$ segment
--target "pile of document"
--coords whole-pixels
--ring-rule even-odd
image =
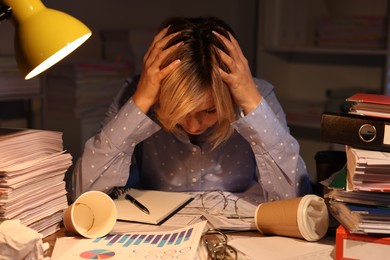
[[[68,207],[64,178],[65,173],[72,163],[72,159],[71,155],[63,150],[62,133],[54,131],[26,129],[10,129],[0,128],[0,223],[6,220],[17,219],[23,224],[39,232],[45,237],[57,231],[60,227],[64,209]]]
[[[326,196],[331,199],[330,208],[334,216],[352,233],[369,233],[390,234],[390,192],[390,180],[390,166],[389,161],[390,153],[386,152],[367,150],[346,146],[347,158],[347,166],[344,175],[345,182],[342,186],[346,189],[342,189],[334,182],[331,184],[331,190]]]
[[[45,128],[63,132],[64,136],[64,148],[72,154],[74,164],[78,159],[82,153],[85,142],[91,137],[95,135],[105,117],[105,114],[114,98],[126,81],[132,74],[132,69],[128,64],[124,63],[109,61],[85,61],[87,62],[68,63],[56,64],[46,76],[46,107]],[[65,176],[67,180],[72,171],[71,167]]]
[[[121,63],[105,61],[98,62],[91,62],[71,64],[59,64],[53,67],[47,77],[47,106],[49,109],[49,116],[52,114],[69,116],[69,111],[73,112],[72,115],[77,118],[94,117],[103,117],[112,99],[125,82],[126,78],[129,78],[133,72],[132,67],[125,63]]]
[[[390,190],[390,153],[386,152],[370,150],[359,149],[348,146],[346,147],[347,159],[347,165],[349,177],[347,185],[348,190],[354,190],[376,192],[382,192],[384,195],[389,194]]]
[[[16,62],[15,57],[11,56],[0,56],[0,97],[7,97],[21,95],[37,95],[41,93],[40,82],[39,77],[38,77],[25,81],[21,75]]]
[[[326,196],[330,199],[330,211],[341,224],[351,233],[373,234],[390,234],[390,156],[388,134],[388,118],[375,113],[378,107],[382,109],[390,106],[390,96],[375,94],[361,94],[357,93],[346,100],[353,101],[350,114],[328,116],[323,117],[323,124],[328,132],[323,134],[329,141],[333,140],[337,143],[344,143],[347,161],[346,167],[337,174],[329,185],[330,191]],[[365,112],[357,112],[356,107],[365,107]],[[341,140],[337,136],[337,130],[345,137]],[[333,129],[328,126],[332,125],[326,120],[332,120]],[[333,131],[334,135],[329,133]]]

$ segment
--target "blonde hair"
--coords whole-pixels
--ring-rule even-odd
[[[222,69],[228,72],[227,66],[222,62],[217,49],[227,52],[225,45],[212,31],[216,31],[228,37],[227,30],[219,24],[223,22],[215,18],[176,18],[169,21],[169,29],[168,34],[180,31],[182,32],[176,36],[167,44],[166,48],[182,41],[182,45],[163,61],[162,67],[169,65],[173,60],[180,59],[180,64],[162,81],[159,99],[154,108],[155,113],[162,126],[167,130],[179,134],[185,134],[184,130],[180,128],[178,124],[185,119],[187,115],[197,108],[207,95],[211,94],[214,101],[218,120],[216,124],[213,126],[213,130],[209,137],[209,141],[213,143],[214,148],[229,138],[233,131],[231,124],[236,119],[235,106],[228,85],[222,80],[219,69]]]

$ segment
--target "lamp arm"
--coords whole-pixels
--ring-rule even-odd
[[[0,23],[2,20],[9,19],[10,17],[12,12],[12,8],[8,6],[0,6]]]

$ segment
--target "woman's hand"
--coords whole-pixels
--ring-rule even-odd
[[[229,33],[231,41],[214,31],[213,33],[219,37],[224,43],[229,51],[229,55],[221,50],[219,50],[220,55],[223,62],[228,66],[230,73],[227,73],[221,69],[220,70],[221,75],[223,80],[226,82],[230,89],[230,91],[237,105],[243,109],[245,114],[249,113],[257,107],[260,102],[262,98],[261,94],[258,91],[254,82],[251,72],[249,68],[247,59],[245,58],[239,45],[236,39]]]
[[[162,69],[160,69],[163,60],[179,46],[183,43],[179,43],[172,46],[167,49],[163,50],[167,43],[171,39],[179,33],[174,33],[165,37],[164,38],[169,28],[164,28],[155,36],[151,45],[143,58],[143,66],[137,88],[132,98],[136,105],[146,114],[153,104],[157,102],[160,89],[160,85],[162,80],[180,63],[180,60],[176,60],[166,67]]]

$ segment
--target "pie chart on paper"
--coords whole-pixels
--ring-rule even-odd
[[[109,250],[103,249],[93,249],[95,250],[90,250],[82,252],[80,255],[81,258],[88,259],[108,259],[115,256],[115,252]]]

